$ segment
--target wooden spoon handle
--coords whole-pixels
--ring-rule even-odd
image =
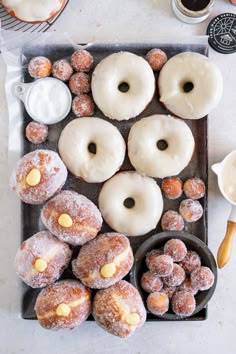
[[[233,237],[236,231],[236,222],[230,221],[227,222],[227,227],[226,234],[218,250],[217,257],[218,268],[223,268],[228,262],[230,258],[232,250],[233,241]]]

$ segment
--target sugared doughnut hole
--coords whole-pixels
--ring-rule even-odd
[[[210,268],[203,266],[199,268],[198,268],[193,271],[192,272],[190,276],[191,282],[193,287],[198,289],[202,291],[210,289],[213,286],[214,282],[214,275]]]
[[[129,87],[130,88],[128,83],[127,82],[123,82],[119,84],[118,89],[119,91],[125,93],[129,91]]]
[[[200,267],[201,265],[201,260],[199,255],[194,251],[187,251],[187,253],[183,260],[180,263],[180,264],[185,271],[185,272],[189,274],[190,273],[195,269]]]
[[[188,291],[192,293],[194,294],[192,295],[196,295],[198,291],[198,289],[194,287],[193,286],[191,280],[189,276],[187,276],[183,282],[177,289],[178,291],[185,290],[183,291]]]
[[[172,309],[174,313],[180,316],[191,316],[193,313],[196,307],[196,302],[194,296],[191,292],[185,291],[176,291],[172,298],[171,302],[172,304]]]
[[[76,95],[82,95],[80,94],[88,93],[90,90],[90,79],[88,75],[82,72],[81,73],[77,73],[71,76],[69,83],[69,87],[72,93]]]
[[[175,262],[179,262],[183,260],[187,253],[187,249],[183,241],[182,241],[178,239],[169,239],[171,240],[167,241],[164,247],[164,254],[169,255]]]
[[[95,106],[93,101],[91,97],[85,94],[80,95],[75,97],[74,98],[72,102],[72,110],[76,117],[89,117],[93,115],[94,113]]]
[[[42,56],[38,56],[31,59],[28,65],[28,71],[31,77],[35,78],[36,79],[48,77],[51,73],[52,69],[52,65],[50,60],[47,58]]]
[[[164,293],[159,292],[150,293],[147,299],[147,306],[150,312],[156,315],[162,315],[168,311],[169,307],[169,300],[168,296]]]
[[[163,286],[161,290],[159,291],[164,293],[169,297],[167,298],[171,299],[176,290],[176,287],[170,287],[165,284],[163,284]]]
[[[193,222],[197,221],[202,217],[203,213],[203,209],[201,204],[196,200],[188,199],[184,199],[180,204],[179,211],[182,216],[186,222]]]
[[[157,257],[163,254],[163,249],[155,249],[147,253],[146,258],[146,265],[148,268],[149,269],[150,262],[152,262],[152,259]]]
[[[141,286],[147,293],[151,293],[156,292],[161,290],[163,286],[162,280],[157,276],[149,271],[143,274],[141,278]]]
[[[199,178],[197,177],[193,177],[195,178],[191,178],[185,181],[183,188],[185,194],[188,198],[195,199],[199,199],[205,196],[205,185],[203,181]]]
[[[185,272],[182,267],[177,264],[174,264],[172,273],[168,276],[162,278],[163,283],[168,286],[171,287],[178,286],[184,281],[186,276],[185,273]]]
[[[173,259],[168,255],[159,255],[161,256],[153,257],[149,262],[149,268],[151,272],[161,277],[167,276],[171,274],[173,270]]]
[[[72,75],[73,74],[73,70],[70,64],[67,60],[62,59],[55,62],[54,63],[52,67],[52,75],[56,78],[64,82],[68,81]]]
[[[135,201],[134,199],[129,197],[130,198],[126,198],[123,203],[126,208],[130,209],[134,207],[135,205]]]
[[[169,177],[167,178],[166,178],[162,181],[161,188],[163,192],[165,197],[172,200],[179,198],[182,194],[183,190],[183,184],[181,180],[177,177]]]
[[[48,136],[48,127],[47,125],[35,122],[30,122],[26,127],[26,131],[25,131],[27,139],[32,143],[35,144],[39,144],[45,142]]]
[[[84,50],[78,50],[72,54],[71,60],[71,64],[74,69],[74,70],[82,72],[88,72],[91,68],[93,64],[93,57],[88,51]]]
[[[161,151],[163,151],[167,149],[168,148],[168,144],[166,140],[162,139],[160,140],[158,140],[156,146],[157,144],[157,148]]]
[[[161,225],[163,230],[166,231],[182,231],[184,228],[184,221],[182,217],[178,212],[171,210],[169,210],[164,213],[161,220]]]
[[[161,49],[155,48],[151,50],[146,54],[146,59],[149,64],[154,71],[158,71],[161,70],[161,69],[167,61],[167,55]]]

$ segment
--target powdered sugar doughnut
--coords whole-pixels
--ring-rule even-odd
[[[31,77],[36,78],[36,79],[48,77],[51,73],[52,69],[52,65],[50,60],[47,58],[42,56],[38,56],[31,59],[28,65],[28,71]]]
[[[149,295],[147,299],[147,306],[150,312],[156,315],[158,315],[160,316],[167,312],[169,308],[169,300],[168,295],[163,292],[156,292],[149,294]]]
[[[155,78],[152,70],[148,63],[141,57],[128,52],[120,52],[109,55],[98,64],[93,73],[91,86],[94,100],[99,109],[109,118],[117,120],[126,120],[138,116],[147,106],[152,99],[155,89]],[[127,92],[122,92],[119,88],[122,83],[126,84],[128,88]]]
[[[187,249],[183,241],[182,241],[178,239],[171,239],[167,241],[164,247],[164,254],[166,254],[170,256],[175,262],[179,262],[182,261],[187,254]]]
[[[17,275],[28,285],[34,288],[40,288],[50,284],[57,280],[68,265],[72,255],[72,251],[68,245],[62,242],[55,237],[48,231],[41,231],[24,241],[16,253],[15,262],[14,262]]]
[[[161,220],[161,224],[163,231],[182,231],[184,228],[184,221],[182,216],[177,212],[172,210],[167,210],[163,215]]]
[[[26,136],[29,141],[34,144],[39,144],[45,142],[48,136],[48,126],[44,124],[38,123],[33,121],[28,124],[26,128]]]
[[[161,290],[163,286],[163,282],[162,282],[161,278],[154,274],[149,271],[147,272],[146,272],[142,275],[140,283],[142,288],[148,293],[151,293],[156,292]]]
[[[142,119],[135,123],[131,128],[128,138],[128,153],[131,163],[138,172],[142,174],[158,178],[162,178],[179,174],[188,164],[193,154],[195,144],[193,136],[191,131],[187,124],[181,120],[170,116],[157,114]]]
[[[163,283],[169,287],[175,287],[180,285],[184,281],[186,276],[185,273],[185,272],[182,267],[177,264],[174,264],[172,273],[168,276],[162,277],[162,279]]]
[[[143,235],[155,228],[161,216],[163,208],[163,201],[160,188],[152,178],[142,176],[136,172],[132,171],[128,171],[126,172],[120,172],[104,183],[99,195],[99,207],[104,219],[111,228],[118,232],[124,233],[129,236],[138,236]],[[129,201],[133,203],[131,205],[125,204]]]
[[[217,66],[205,56],[201,54],[192,52],[185,52],[176,55],[169,59],[160,72],[158,80],[158,84],[160,96],[160,100],[169,111],[182,118],[191,119],[198,119],[207,115],[218,103],[222,95],[223,87],[223,82],[221,73]]]
[[[84,94],[89,92],[91,88],[90,83],[90,79],[88,75],[84,73],[80,72],[82,73],[77,73],[71,76],[69,83],[69,87],[72,93],[73,93],[76,95]]]
[[[72,104],[72,110],[76,117],[85,117],[83,116],[89,117],[93,115],[94,113],[95,106],[93,101],[91,97],[88,95],[83,94],[78,96],[77,96],[73,99]]]
[[[68,81],[72,75],[73,74],[73,70],[71,66],[67,60],[61,59],[63,60],[58,60],[55,62],[54,63],[52,67],[52,73],[54,77],[64,82]]]
[[[106,233],[98,236],[95,240],[91,241],[82,247],[77,258],[72,263],[73,274],[78,278],[88,287],[97,289],[109,287],[127,275],[133,264],[133,255],[128,238],[121,234],[115,233]]]
[[[172,298],[172,309],[174,313],[180,316],[182,316],[187,317],[192,315],[196,307],[196,302],[193,293],[186,291],[180,290],[182,291],[176,291]]]
[[[198,291],[198,288],[194,287],[189,276],[187,276],[183,282],[178,288],[178,291],[182,290],[187,291],[193,293],[193,295],[196,295]]]
[[[102,226],[102,219],[101,214],[95,204],[92,203],[88,198],[73,191],[66,190],[61,192],[46,203],[41,212],[41,218],[45,226],[56,236],[61,240],[75,246],[78,245],[82,245],[96,237]]]
[[[123,280],[106,289],[98,291],[95,296],[93,304],[93,315],[96,322],[105,330],[114,335],[124,338],[132,335],[135,331],[143,325],[146,319],[146,311],[141,298],[136,288],[135,288],[129,283]]]
[[[61,190],[67,178],[67,169],[57,153],[50,150],[36,150],[23,156],[18,162],[15,169],[12,174],[10,180],[11,187],[25,203],[34,204],[41,204]]]
[[[91,312],[91,295],[90,290],[85,287],[78,280],[63,280],[49,286],[40,292],[36,300],[35,309],[38,320],[41,326],[47,329],[55,330],[64,329],[72,329],[82,324],[88,317]]]
[[[84,117],[81,119],[74,119],[65,127],[61,134],[58,145],[60,154],[64,162],[71,173],[78,177],[80,177],[86,181],[91,183],[102,182],[111,177],[119,169],[123,162],[125,155],[126,146],[123,138],[118,129],[110,123],[102,119],[93,117],[94,118]]]
[[[79,49],[72,54],[71,59],[71,64],[73,68],[77,71],[82,72],[88,72],[91,68],[93,64],[93,57],[88,51]]]
[[[215,277],[214,276],[214,275],[210,268],[203,266],[199,267],[201,268],[197,268],[191,272],[190,278],[191,280],[192,286],[197,289],[202,291],[210,289],[213,286]]]
[[[190,273],[197,268],[201,267],[201,260],[199,255],[194,251],[187,251],[187,253],[183,260],[180,263],[181,267],[185,270],[185,272],[189,274]]]
[[[203,213],[203,208],[199,201],[190,199],[184,199],[180,204],[179,211],[182,216],[186,222],[193,222],[197,221],[202,217]]]

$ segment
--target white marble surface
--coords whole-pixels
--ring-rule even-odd
[[[235,353],[234,339],[236,324],[235,312],[236,302],[236,279],[234,270],[236,261],[235,251],[229,264],[224,270],[219,272],[218,284],[215,295],[209,305],[209,318],[206,322],[152,323],[146,323],[133,337],[123,340],[112,336],[103,331],[94,323],[86,323],[79,328],[72,331],[55,333],[42,329],[36,321],[25,321],[18,318],[16,314],[17,303],[16,282],[12,263],[20,235],[15,231],[19,229],[18,203],[17,198],[8,189],[7,156],[8,117],[4,91],[5,65],[0,57],[0,94],[1,98],[0,121],[0,213],[1,217],[0,226],[1,243],[0,256],[0,354],[40,353],[61,354],[123,353],[134,354],[159,353],[168,354],[172,353],[179,354],[183,353],[196,354],[201,352],[205,354]],[[88,42],[97,39],[157,39],[161,35],[167,35],[171,37],[178,35],[204,35],[208,24],[209,20],[197,25],[186,25],[175,18],[171,11],[170,0],[70,0],[68,7],[61,17],[50,30],[59,32],[68,31],[79,42]],[[235,92],[236,54],[225,56],[210,50],[210,56],[219,66],[223,74],[224,82],[224,94],[220,104],[211,114],[209,118],[209,159],[211,164],[220,160],[229,152],[236,148],[236,141],[235,137],[236,125],[234,104]],[[209,170],[209,245],[215,255],[225,229],[225,225],[230,209],[229,204],[223,200],[218,190],[215,176]],[[223,12],[235,12],[236,8],[231,5],[228,0],[217,0],[216,5],[211,17]]]

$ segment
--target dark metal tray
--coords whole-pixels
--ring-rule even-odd
[[[207,46],[203,44],[160,44],[156,42],[151,42],[134,44],[130,43],[100,43],[88,44],[85,48],[91,52],[95,60],[95,65],[103,58],[112,53],[120,51],[129,51],[144,57],[148,50],[155,47],[163,49],[167,54],[169,58],[176,54],[186,51],[194,51],[206,55],[208,54]],[[195,139],[196,144],[194,154],[190,163],[181,173],[179,177],[184,180],[192,176],[199,176],[207,183],[208,160],[207,143],[207,117],[199,120],[185,121],[191,129]],[[43,55],[48,57],[53,61],[70,56],[74,50],[73,45],[63,46],[32,46],[24,47],[22,55],[22,66],[24,82],[31,82],[32,80],[27,72],[27,65],[30,59],[37,55]],[[26,239],[44,228],[40,218],[40,212],[42,205],[37,206],[22,203],[22,241]],[[61,131],[69,121],[75,118],[71,112],[66,119],[59,123],[49,126],[49,138],[45,143],[36,146],[30,143],[25,137],[24,131],[22,131],[23,147],[23,155],[38,148],[57,150],[57,144]],[[126,121],[109,121],[119,129],[126,141],[131,126],[138,120],[144,117],[157,113],[168,113],[160,103],[156,92],[151,103],[143,113],[139,117]],[[96,204],[98,199],[98,193],[102,184],[89,184],[82,180],[74,178],[70,173],[68,179],[63,189],[72,189],[86,196]],[[23,283],[21,316],[25,319],[36,319],[34,308],[35,301],[40,289],[32,289]],[[197,222],[186,225],[185,231],[186,231],[198,237],[207,244],[207,194],[201,201],[204,208],[204,213],[202,218]],[[156,229],[143,236],[129,238],[134,252],[135,252],[139,245],[151,235],[161,231],[160,222]],[[172,209],[177,210],[180,202],[185,197],[183,196],[177,200],[172,201],[164,198],[164,210]],[[205,320],[207,316],[207,310],[206,308],[197,314],[184,320],[187,321]],[[133,170],[126,153],[125,160],[120,170]],[[23,130],[31,120],[25,109],[23,111]],[[74,278],[70,266],[63,274],[61,278]],[[147,321],[156,321],[163,320],[149,313],[148,314]],[[108,120],[96,107],[95,116]],[[106,232],[111,230],[105,222],[104,223],[101,232]],[[78,255],[78,247],[74,251],[74,256]],[[157,182],[160,186],[161,180],[157,178]]]

